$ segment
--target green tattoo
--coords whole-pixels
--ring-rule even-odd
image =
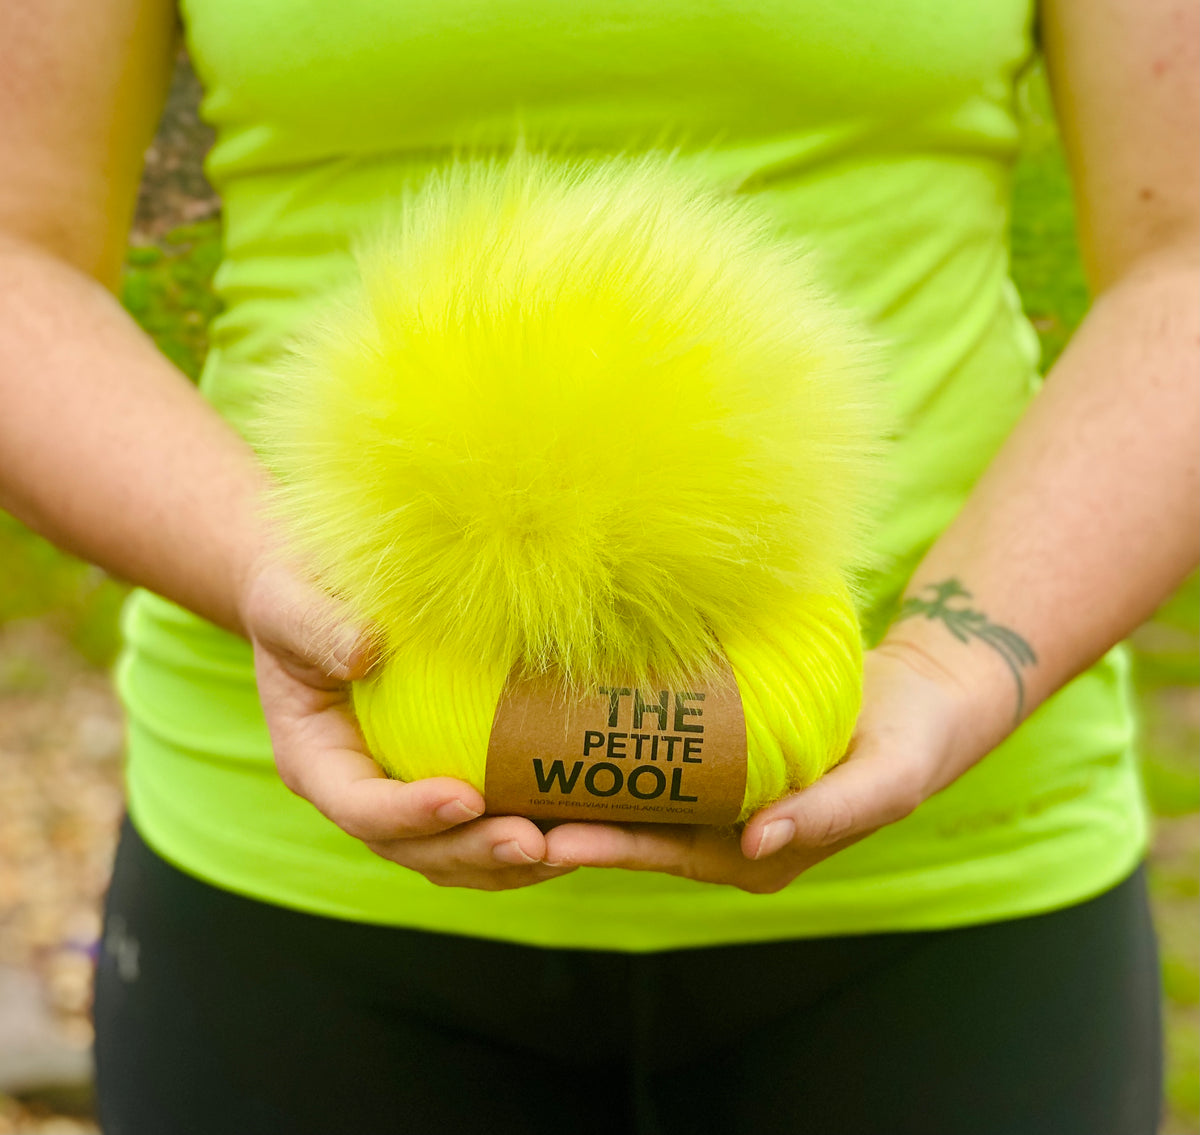
[[[1010,670],[1017,687],[1017,706],[1015,720],[1021,721],[1024,705],[1024,686],[1020,668],[1037,663],[1037,656],[1028,642],[1013,630],[991,623],[985,614],[966,605],[951,607],[948,601],[958,598],[969,600],[973,597],[956,577],[926,586],[923,591],[931,594],[931,598],[909,597],[903,604],[895,622],[922,615],[931,620],[941,621],[955,638],[967,644],[973,638],[978,639],[998,652]]]

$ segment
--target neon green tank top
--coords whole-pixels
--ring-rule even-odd
[[[901,494],[877,533],[889,569],[871,580],[867,618],[875,633],[913,567],[956,510],[1037,387],[1036,342],[1007,275],[1009,177],[1018,139],[1012,80],[1032,51],[1027,0],[874,2],[870,0],[582,0],[417,0],[401,5],[310,0],[186,0],[183,6],[191,52],[208,92],[203,111],[218,132],[208,172],[225,199],[226,254],[215,283],[226,308],[214,325],[202,390],[237,428],[252,414],[256,378],[319,295],[350,270],[349,239],[457,147],[509,147],[518,125],[531,143],[594,152],[678,145],[696,172],[733,192],[754,194],[777,216],[781,231],[804,236],[818,251],[828,281],[865,313],[894,351],[890,390],[903,429],[894,455]],[[524,890],[496,894],[433,887],[420,876],[379,859],[285,789],[275,772],[246,644],[152,594],[136,592],[126,611],[127,646],[117,676],[130,721],[128,775],[131,816],[152,847],[187,871],[227,889],[324,915],[547,945],[645,950],[763,939],[961,925],[1045,910],[1079,901],[1116,883],[1145,852],[1147,822],[1135,768],[1124,656],[1116,651],[1058,694],[992,756],[908,817],[822,863],[777,895],[763,896],[651,874],[585,870]]]

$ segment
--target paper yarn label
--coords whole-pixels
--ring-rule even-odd
[[[746,784],[746,734],[744,713],[734,674],[724,659],[714,680],[674,689],[655,682],[642,690],[625,684],[601,687],[594,696],[567,700],[552,677],[511,675],[498,703],[488,748],[484,792],[489,814],[515,814],[531,818],[726,825],[735,821],[741,810]]]

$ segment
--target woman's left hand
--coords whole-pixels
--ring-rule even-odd
[[[663,872],[705,882],[728,884],[753,893],[775,893],[810,867],[886,825],[907,816],[923,801],[958,777],[987,753],[1010,728],[1011,704],[997,714],[981,706],[978,686],[970,684],[914,645],[894,641],[869,652],[864,661],[864,702],[848,755],[837,767],[811,786],[761,810],[748,821],[740,837],[726,829],[684,825],[565,823],[550,830],[546,837],[546,864],[607,867]],[[1000,682],[1001,699],[1011,696]]]

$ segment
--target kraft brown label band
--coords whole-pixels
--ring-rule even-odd
[[[644,690],[620,685],[602,687],[595,696],[566,700],[552,677],[511,675],[498,702],[487,753],[484,792],[489,814],[514,814],[534,818],[726,825],[735,821],[741,810],[746,784],[746,733],[743,707],[734,674],[724,659],[716,679],[677,690],[654,684]]]

